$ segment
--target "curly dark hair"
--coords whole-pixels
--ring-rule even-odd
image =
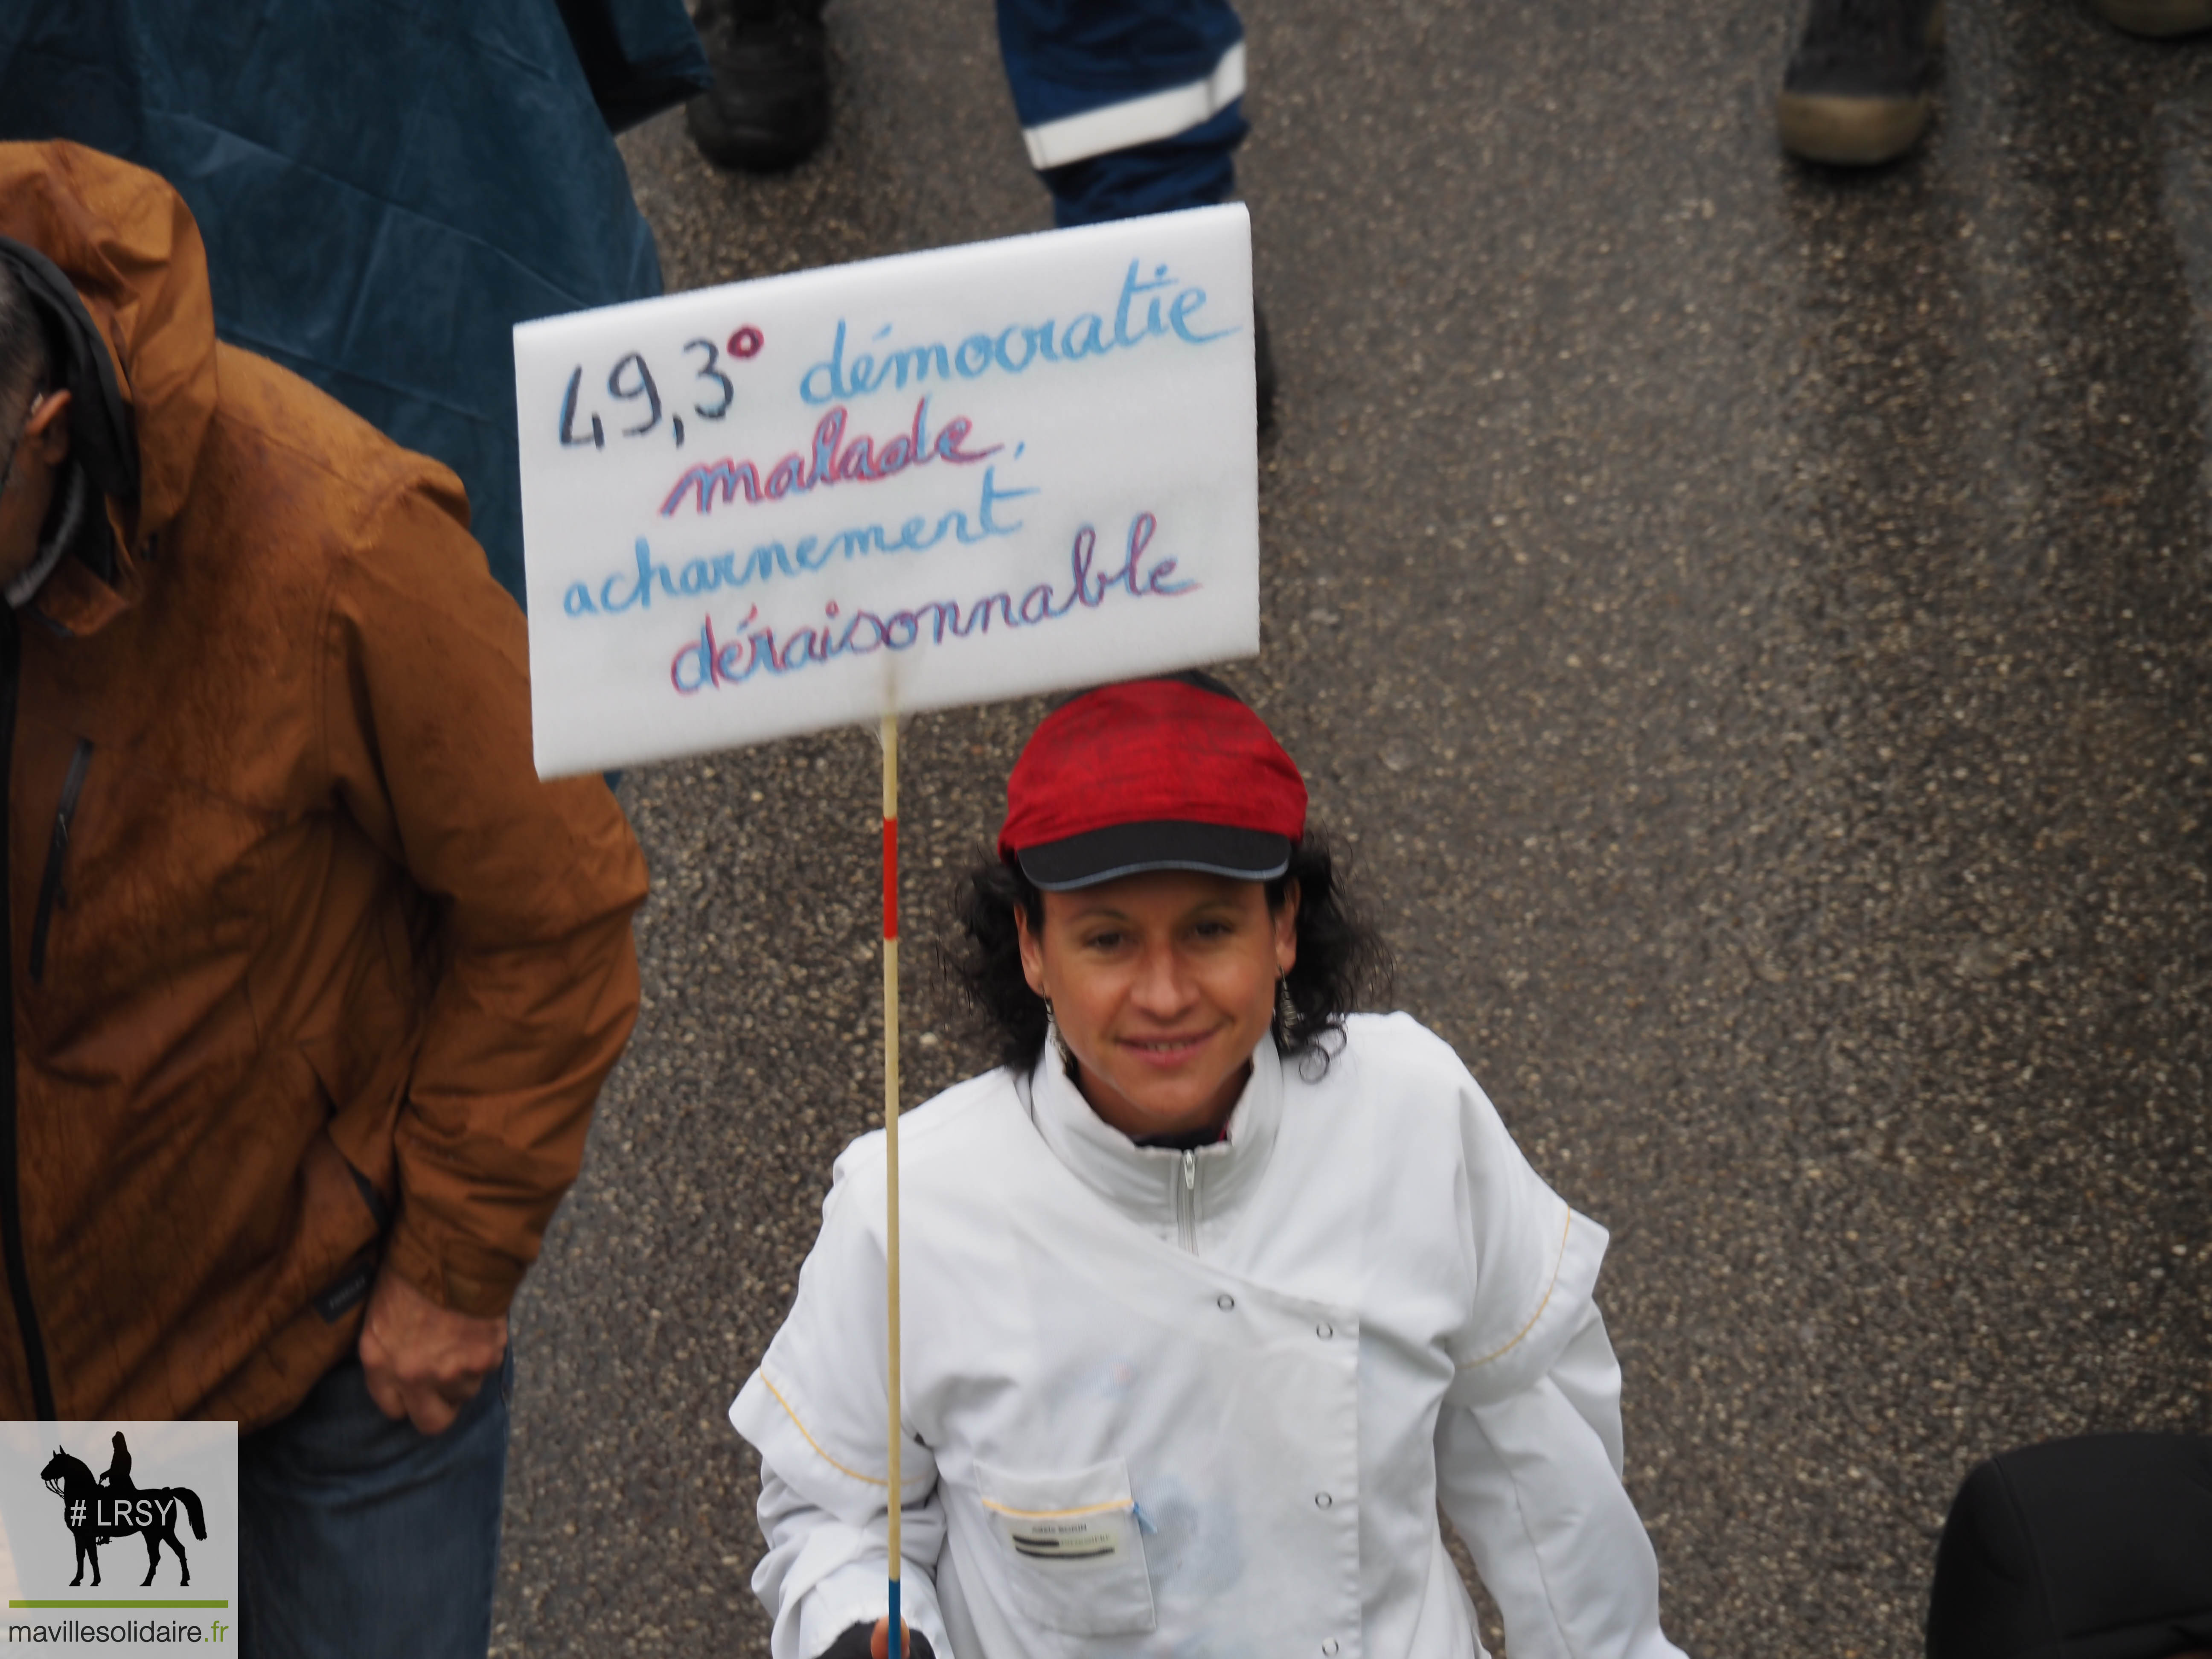
[[[1347,891],[1326,837],[1310,830],[1294,848],[1285,873],[1266,883],[1267,907],[1279,911],[1291,883],[1298,887],[1295,963],[1286,977],[1288,1010],[1279,1001],[1272,1030],[1282,1055],[1325,1070],[1333,1051],[1327,1039],[1340,1033],[1344,1018],[1363,1001],[1387,995],[1392,973],[1389,949]],[[1043,926],[1043,895],[1016,866],[993,859],[974,866],[960,882],[954,909],[963,936],[954,949],[939,951],[941,963],[974,1008],[1002,1064],[1025,1072],[1034,1067],[1047,1040],[1046,1002],[1030,988],[1021,963],[1016,910],[1024,914],[1033,932]]]

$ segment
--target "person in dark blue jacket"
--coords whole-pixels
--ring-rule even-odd
[[[1031,163],[1053,195],[1056,222],[1064,228],[1215,204],[1234,190],[1233,153],[1249,131],[1242,110],[1246,74],[1243,27],[1230,0],[996,0],[1001,53]],[[797,164],[827,137],[830,108],[823,0],[702,0],[696,20],[714,69],[714,90],[693,100],[686,118],[700,151],[717,165],[766,172]],[[1274,377],[1263,322],[1257,342],[1261,424],[1268,423]]]
[[[1247,69],[1243,27],[1230,0],[997,0],[1000,50],[1031,164],[1053,195],[1056,224],[1070,227],[1220,203],[1235,189],[1233,155],[1249,131],[1242,112]],[[1264,315],[1255,313],[1255,390],[1260,425],[1272,421],[1275,374]]]
[[[1077,225],[1220,202],[1233,187],[1233,152],[1248,131],[1241,110],[1246,73],[1243,25],[1229,0],[996,0],[1002,57],[1032,164],[1053,193],[1058,224]],[[713,66],[714,89],[693,100],[687,116],[693,138],[708,159],[723,167],[770,172],[802,161],[827,136],[830,106],[823,0],[702,0],[696,20]]]
[[[501,585],[520,601],[523,573],[511,331],[517,321],[659,295],[660,267],[611,135],[708,85],[707,64],[681,0],[473,0],[465,7],[404,9],[362,3],[241,7],[227,0],[71,0],[69,5],[0,8],[0,139],[69,138],[156,171],[184,197],[207,243],[219,337],[291,368],[400,443],[452,466],[468,490],[473,532]]]

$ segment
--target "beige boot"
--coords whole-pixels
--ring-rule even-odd
[[[2131,34],[2154,39],[2173,38],[2212,29],[2212,0],[2095,0],[2097,12],[2112,26]]]
[[[1913,148],[1930,120],[1943,29],[1941,0],[1814,0],[1777,102],[1777,125],[1784,148],[1802,159],[1833,165],[1870,166],[1894,160]]]

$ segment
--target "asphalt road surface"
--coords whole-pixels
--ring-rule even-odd
[[[1923,155],[1872,179],[1811,173],[1777,154],[1768,109],[1796,19],[1769,4],[1254,0],[1244,194],[1283,377],[1279,431],[1262,447],[1263,653],[1231,672],[1302,763],[1399,954],[1395,999],[1457,1045],[1542,1173],[1614,1236],[1601,1294],[1626,1370],[1630,1484],[1662,1559],[1668,1629],[1693,1655],[1913,1656],[1942,1513],[1974,1461],[2026,1440],[2123,1425],[2212,1431],[2212,894],[2207,321],[2212,308],[2212,43],[2159,47],[2117,37],[2070,0],[1955,4],[1941,124]],[[855,732],[634,772],[623,786],[656,887],[638,927],[647,1006],[599,1111],[588,1162],[518,1310],[520,1375],[496,1651],[767,1653],[750,1589],[756,1464],[722,1414],[783,1315],[835,1153],[878,1109],[873,748]],[[836,130],[822,156],[775,180],[715,173],[668,118],[625,141],[673,289],[1043,227],[1048,204],[1026,170],[984,0],[834,0]],[[1030,706],[921,718],[903,757],[908,938],[940,932],[955,873],[988,845]],[[949,997],[923,975],[905,1008],[910,1103],[980,1066]]]

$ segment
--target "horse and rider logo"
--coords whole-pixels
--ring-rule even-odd
[[[96,1478],[87,1464],[58,1447],[40,1474],[46,1486],[62,1498],[64,1525],[75,1539],[77,1573],[70,1586],[81,1586],[88,1562],[94,1587],[100,1583],[97,1547],[121,1536],[143,1535],[149,1563],[142,1587],[152,1585],[159,1563],[161,1545],[166,1542],[175,1554],[184,1587],[191,1584],[187,1558],[174,1528],[179,1509],[188,1517],[194,1539],[204,1540],[207,1536],[201,1500],[189,1487],[139,1488],[131,1478],[131,1457],[123,1432],[113,1433],[113,1452],[107,1474]]]

